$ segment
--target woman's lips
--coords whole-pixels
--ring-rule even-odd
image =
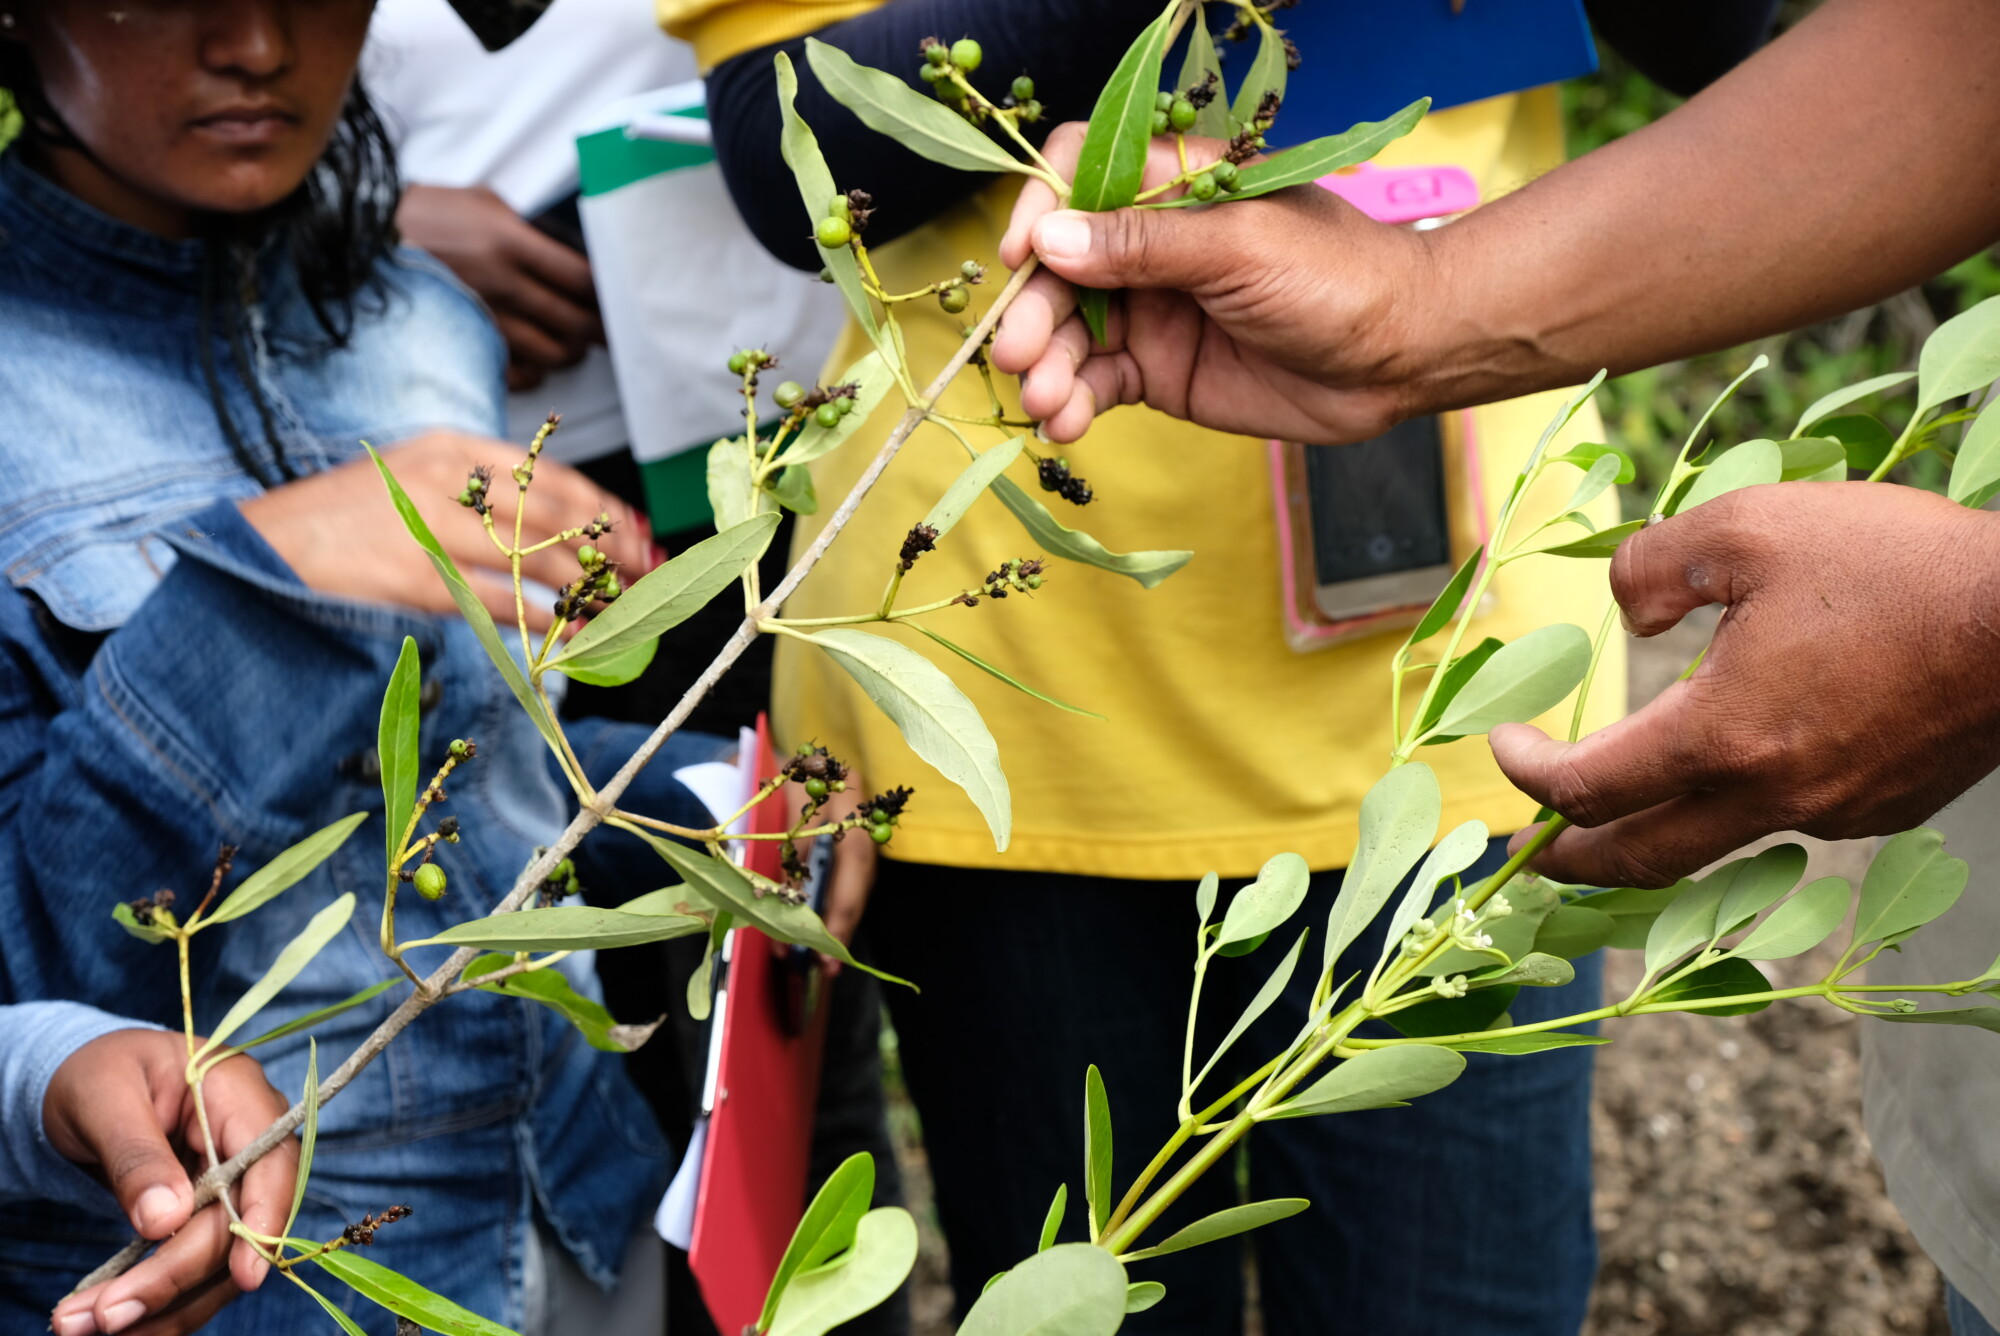
[[[297,117],[274,108],[229,109],[192,121],[193,128],[214,139],[230,145],[254,145],[274,142],[291,132],[298,124]]]

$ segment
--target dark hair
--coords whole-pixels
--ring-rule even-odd
[[[336,345],[344,344],[352,331],[358,303],[384,297],[379,268],[398,240],[393,217],[401,192],[393,145],[357,74],[333,134],[317,165],[293,193],[269,208],[245,217],[217,216],[210,221],[210,241],[275,241],[288,251],[304,295],[321,327]],[[24,44],[0,41],[0,87],[11,91],[23,117],[22,140],[92,154],[89,147],[78,141],[48,102]]]

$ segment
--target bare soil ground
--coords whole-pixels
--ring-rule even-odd
[[[1727,1018],[1660,1016],[1628,1021],[1611,1030],[1616,1042],[1598,1050],[1594,1140],[1597,1180],[1595,1206],[1603,1260],[1587,1336],[1948,1336],[1938,1272],[1919,1250],[1887,1197],[1860,1120],[1858,1018],[1826,1007],[1781,1003],[1754,1016]],[[915,1336],[950,1336],[944,1241],[938,1236],[913,1115],[899,1109],[899,1146],[907,1189],[925,1234],[912,1297]],[[1648,701],[1675,678],[1709,637],[1712,617],[1632,648],[1632,701]],[[1813,851],[1809,875],[1857,876],[1869,856],[1865,846],[1807,842]],[[1769,973],[1783,987],[1822,977],[1831,960],[1818,954],[1774,964]],[[1618,951],[1606,966],[1606,990],[1629,989],[1637,981],[1637,956]]]

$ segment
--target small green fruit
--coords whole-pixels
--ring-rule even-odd
[[[1170,109],[1175,99],[1175,95],[1169,91],[1162,90],[1156,94],[1154,109],[1164,112]]]
[[[1020,107],[1021,118],[1029,123],[1038,122],[1043,116],[1043,105],[1037,100],[1031,99]]]
[[[774,399],[779,407],[788,409],[796,405],[804,396],[805,392],[802,386],[794,381],[787,381],[780,384],[774,392]]]
[[[870,829],[870,836],[877,845],[889,843],[893,836],[893,828],[887,824],[875,824]]]
[[[838,217],[830,216],[821,219],[816,228],[816,240],[821,247],[832,250],[846,247],[851,240],[852,232],[849,222]]]
[[[1170,122],[1169,113],[1163,110],[1155,110],[1151,117],[1151,134],[1155,136],[1163,135],[1168,131]]]
[[[951,63],[967,73],[976,72],[983,60],[983,51],[979,43],[969,38],[964,38],[952,44],[949,53]]]
[[[870,810],[866,819],[872,825],[886,824],[889,819],[888,813],[879,807]]]
[[[582,566],[586,568],[594,568],[603,561],[603,556],[594,546],[584,545],[577,550],[577,558]]]
[[[1035,84],[1030,77],[1023,75],[1015,78],[1012,82],[1010,90],[1017,103],[1025,103],[1034,98],[1035,94]]]
[[[435,863],[425,863],[414,872],[413,885],[418,894],[429,901],[436,901],[444,895],[447,885],[447,877],[443,869]]]
[[[830,269],[824,267],[819,274],[819,281],[823,283],[831,284],[836,281]]]
[[[832,403],[822,403],[815,409],[815,421],[823,428],[832,428],[838,425],[842,416],[836,406]]]
[[[941,67],[950,62],[950,48],[941,43],[934,43],[926,47],[924,54],[927,63],[933,67]]]
[[[956,314],[966,310],[970,302],[970,295],[962,286],[947,289],[939,294],[939,302],[944,311],[949,314]]]
[[[832,402],[840,415],[844,417],[853,411],[855,407],[855,401],[852,397],[844,395]]]
[[[817,801],[824,799],[829,793],[827,781],[817,778],[806,780],[804,787],[807,796]]]
[[[453,739],[449,745],[449,754],[454,758],[462,759],[468,755],[470,750],[464,739]]]
[[[1218,191],[1218,185],[1210,174],[1205,173],[1195,178],[1189,189],[1191,195],[1198,200],[1206,201],[1214,198]]]
[[[827,212],[829,216],[835,217],[851,222],[851,209],[846,195],[841,194],[832,197]]]
[[[935,84],[948,77],[948,71],[940,66],[927,63],[919,68],[919,75],[925,82]],[[940,51],[944,48],[932,48]]]
[[[1173,100],[1168,113],[1170,123],[1173,129],[1179,132],[1185,132],[1193,127],[1197,118],[1196,109],[1188,99],[1181,97]]]
[[[623,592],[621,584],[615,575],[607,575],[600,587],[599,596],[606,601],[614,600],[620,596]]]
[[[739,351],[730,355],[727,364],[728,370],[735,375],[743,375],[749,368],[749,358],[747,352]]]
[[[969,281],[974,281],[983,276],[983,268],[976,261],[968,260],[962,263],[960,272],[962,277]]]
[[[1208,169],[1208,173],[1223,189],[1230,189],[1237,178],[1239,169],[1235,163],[1224,160],[1216,163]]]

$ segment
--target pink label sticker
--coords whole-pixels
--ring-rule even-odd
[[[1334,173],[1319,179],[1318,184],[1347,200],[1377,221],[1396,224],[1463,212],[1479,204],[1479,188],[1469,172],[1451,165],[1386,168],[1364,163],[1354,170]]]

